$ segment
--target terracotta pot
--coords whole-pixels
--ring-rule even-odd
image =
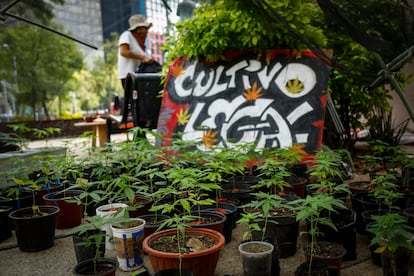
[[[206,249],[188,253],[182,255],[182,268],[192,271],[194,276],[209,276],[214,275],[219,256],[220,250],[225,245],[225,238],[220,232],[213,230],[202,228],[186,228],[186,234],[207,235],[216,241],[216,243],[213,247]],[[143,249],[148,255],[153,271],[157,272],[161,270],[180,267],[180,263],[179,254],[159,251],[150,247],[150,244],[155,240],[161,237],[175,235],[177,229],[167,229],[152,234],[143,240]]]
[[[43,199],[46,205],[59,207],[60,211],[56,219],[56,229],[62,229],[69,228],[77,226],[81,224],[83,213],[83,205],[75,202],[69,202],[69,200],[74,200],[75,197],[79,197],[83,192],[80,190],[71,190],[64,192],[57,192],[44,195]]]

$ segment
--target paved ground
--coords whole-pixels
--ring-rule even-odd
[[[54,246],[47,250],[35,253],[26,253],[19,250],[16,245],[16,241],[14,236],[5,241],[0,242],[0,276],[46,276],[73,275],[72,270],[77,262],[74,253],[72,239],[66,236],[67,230],[57,230]],[[357,234],[357,260],[344,262],[342,268],[341,276],[375,276],[382,275],[382,268],[372,264],[367,245],[367,240],[366,236]],[[241,240],[242,234],[245,229],[241,226],[237,226],[233,231],[233,239],[221,251],[221,255],[216,270],[215,276],[232,275],[243,276],[241,259],[237,248]],[[299,264],[304,261],[304,256],[300,250],[294,256],[280,260],[281,271],[280,276],[294,275],[294,271]],[[127,137],[123,134],[113,136],[113,141],[125,141]],[[84,150],[80,147],[75,145],[80,145],[80,141],[74,141],[75,149],[81,154],[85,154]],[[60,140],[50,141],[54,145],[65,145],[64,139]],[[414,256],[412,256],[411,262],[410,275],[414,275]],[[117,270],[117,276],[131,275],[131,272],[124,272]],[[42,146],[43,141],[31,143],[31,147]],[[116,252],[110,251],[106,253],[106,257],[114,257]],[[151,266],[148,264],[146,256],[144,257],[144,263],[150,270]],[[300,245],[302,240],[300,238],[298,245]]]

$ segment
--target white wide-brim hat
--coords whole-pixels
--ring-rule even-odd
[[[152,23],[148,22],[144,16],[138,14],[130,17],[128,21],[130,26],[128,30],[132,31],[139,27],[141,27],[150,28],[152,25]]]

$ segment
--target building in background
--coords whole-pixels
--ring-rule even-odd
[[[92,64],[94,57],[98,56],[103,57],[103,45],[104,41],[110,39],[113,32],[120,34],[129,27],[128,22],[129,17],[134,14],[141,14],[147,17],[148,21],[152,22],[153,26],[149,31],[147,38],[147,51],[156,60],[162,64],[163,58],[161,47],[165,44],[166,34],[171,32],[173,24],[178,21],[176,12],[179,0],[167,0],[165,1],[171,10],[167,9],[162,0],[119,0],[115,1],[111,0],[66,0],[64,5],[55,5],[55,20],[64,26],[65,31],[69,33],[75,38],[91,45],[96,46],[98,50],[79,44],[86,60],[88,64]]]

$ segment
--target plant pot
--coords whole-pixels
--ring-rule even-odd
[[[321,263],[316,263],[312,264],[311,273],[310,275],[309,272],[309,262],[305,262],[301,264],[300,264],[295,271],[295,276],[307,276],[311,275],[326,276],[335,276],[339,275],[336,267],[334,266],[329,266],[325,264]]]
[[[369,191],[368,188],[371,183],[370,181],[355,181],[347,184],[350,191],[351,191],[352,195],[355,195],[359,193],[366,193]]]
[[[189,270],[185,269],[181,269],[181,271],[178,267],[177,269],[169,269],[161,270],[155,273],[154,276],[193,276],[194,274]]]
[[[366,224],[363,220],[362,214],[364,211],[371,210],[377,210],[378,208],[378,204],[372,200],[371,196],[369,196],[368,192],[361,192],[351,196],[351,200],[352,208],[356,213],[356,227],[357,233],[361,234],[366,235]]]
[[[96,214],[97,216],[106,217],[110,216],[113,217],[123,217],[125,212],[125,210],[128,206],[127,204],[121,203],[114,203],[110,204],[106,204],[96,208]],[[107,224],[103,226],[102,230],[106,232],[105,245],[106,249],[109,250],[114,250],[115,246],[112,239],[112,232],[111,228],[109,224]]]
[[[290,184],[290,187],[284,187],[284,191],[287,192],[292,192],[298,196],[298,197],[303,198],[305,197],[305,191],[306,185],[308,182],[306,178],[297,176],[287,176],[289,177],[285,177],[285,181]]]
[[[249,241],[251,242],[246,242],[239,245],[238,249],[241,255],[244,274],[246,276],[268,276],[272,275],[272,254],[274,247],[271,243],[258,241]]]
[[[60,192],[62,191],[47,194],[42,197],[46,205],[59,207],[60,211],[56,219],[56,229],[62,229],[74,227],[80,225],[82,220],[83,214],[83,205],[75,202],[68,202],[71,200],[73,201],[75,197],[79,197],[83,191],[79,190],[71,190],[64,192]]]
[[[312,258],[312,264],[321,263],[329,266],[333,266],[337,268],[338,274],[339,276],[341,269],[342,263],[342,259],[346,252],[345,248],[341,245],[334,242],[321,241],[317,241],[315,246],[319,247],[318,248],[317,252],[324,252],[320,254],[314,254]],[[310,260],[310,244],[309,242],[305,249],[305,259],[308,263]]]
[[[142,215],[138,217],[144,220],[145,220],[144,233],[144,238],[157,231],[157,230],[163,221],[170,218],[169,216],[160,214],[145,214],[147,215]]]
[[[408,219],[408,223],[409,221],[410,225],[414,227],[414,206],[410,207],[403,209],[403,213]]]
[[[133,210],[129,210],[129,217],[133,218],[148,214],[148,210],[150,209],[153,202],[152,198],[147,196],[140,195],[136,195],[135,198],[135,202],[132,204],[128,204],[129,206],[133,206],[137,209]]]
[[[80,236],[78,235],[73,235],[72,237],[74,248],[74,250],[77,261],[78,264],[85,261],[89,259],[94,259],[97,254],[97,247],[94,243],[87,245],[84,243],[88,241],[87,237],[96,234],[102,230],[90,230]],[[105,243],[101,243],[99,249],[100,253],[100,257],[105,255]]]
[[[106,258],[102,258],[97,262],[96,267],[96,271],[95,268],[94,260],[92,259],[87,260],[81,263],[77,264],[73,270],[73,274],[77,276],[82,276],[86,275],[93,276],[115,276],[118,265],[117,261],[113,259]]]
[[[398,247],[395,252],[393,252],[386,250],[381,254],[381,258],[383,274],[385,276],[409,276],[409,267],[411,254],[411,250],[403,247]],[[395,268],[395,274],[393,273]]]
[[[226,217],[226,219],[224,223],[222,233],[225,237],[227,243],[231,242],[233,229],[236,222],[237,209],[236,205],[230,203],[218,202],[217,204],[211,205],[206,205],[200,206],[200,207],[202,211],[215,212],[220,214],[224,214]]]
[[[344,262],[345,261],[353,260],[357,259],[356,240],[356,214],[354,210],[348,209],[340,209],[336,211],[339,213],[331,212],[330,216],[330,220],[333,222],[337,229],[337,231],[328,226],[322,225],[319,226],[319,231],[323,233],[318,239],[318,240],[338,243],[344,247],[347,253],[343,257]]]
[[[16,231],[16,236],[19,249],[25,252],[37,252],[51,247],[54,243],[55,235],[56,217],[59,212],[59,208],[55,206],[39,206],[40,211],[46,213],[46,215],[40,216],[33,216],[33,211],[31,207],[24,208],[12,211],[9,216],[13,223]]]
[[[0,206],[0,242],[9,238],[12,236],[12,225],[11,221],[9,217],[10,212],[12,211],[12,207],[10,206]]]
[[[53,193],[60,191],[64,188],[64,185],[62,183],[56,182],[47,182],[49,183],[40,184],[39,182],[38,186],[40,187],[40,190],[35,190],[35,196],[36,204],[39,205],[47,205],[43,197],[48,194]]]
[[[223,184],[222,186],[222,190],[220,190],[220,197],[225,198],[231,200],[238,200],[240,205],[250,202],[251,198],[251,197],[250,193],[254,191],[253,190],[250,186],[249,184],[243,184],[236,183],[232,184]]]
[[[114,240],[117,259],[119,264],[119,268],[124,271],[131,271],[136,270],[143,266],[143,261],[142,242],[144,238],[144,232],[145,220],[138,218],[131,218],[131,221],[127,223],[122,223],[120,227],[111,225]]]
[[[370,255],[372,263],[378,266],[382,267],[382,264],[381,253],[376,253],[375,250],[380,246],[377,244],[372,244],[374,245],[369,245]],[[371,240],[374,236],[374,234],[369,232],[370,231],[366,231],[367,235],[367,243],[370,244]],[[366,227],[367,229],[371,227],[374,223],[374,221],[371,222],[366,225]]]
[[[181,266],[184,269],[192,271],[194,276],[209,276],[214,275],[219,256],[220,250],[225,245],[225,238],[220,232],[204,228],[185,228],[186,234],[206,235],[215,241],[215,245],[209,248],[193,252],[190,252],[182,255]],[[164,252],[155,250],[150,246],[153,241],[163,237],[167,237],[176,234],[176,229],[167,229],[152,234],[143,240],[143,249],[148,255],[153,271],[157,272],[161,270],[180,267],[179,253]]]
[[[33,196],[31,192],[20,189],[19,193],[17,198],[9,198],[7,195],[7,188],[3,188],[1,189],[0,190],[0,205],[3,206],[8,206],[12,207],[12,210],[16,210],[22,208],[31,207],[33,204]]]
[[[270,217],[268,222],[264,239],[266,241],[272,243],[275,248],[274,252],[275,251],[279,251],[279,258],[286,258],[295,255],[297,250],[297,243],[299,227],[299,223],[296,219],[296,215],[292,215],[290,216],[278,216]],[[253,240],[261,240],[262,236],[262,231],[253,231]],[[264,222],[260,222],[259,224],[262,229],[264,226]]]
[[[199,212],[195,211],[191,211],[191,215],[196,216],[200,216],[200,220],[196,223],[192,223],[190,222],[189,221],[188,226],[192,228],[205,228],[217,231],[223,234],[224,224],[226,220],[226,216],[222,214],[215,212],[207,211],[203,210]]]

